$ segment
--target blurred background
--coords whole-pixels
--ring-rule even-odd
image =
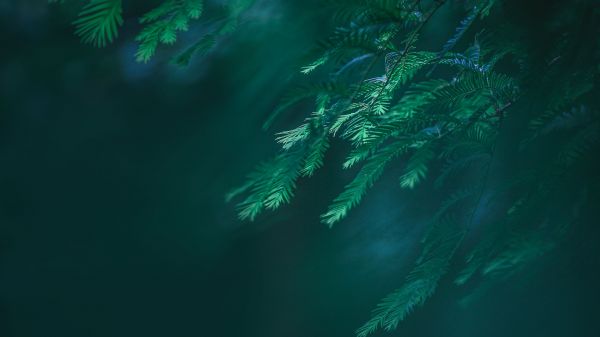
[[[260,336],[265,337],[348,336],[367,319],[379,299],[399,285],[418,252],[418,242],[429,207],[426,194],[400,192],[397,183],[398,169],[390,169],[351,217],[331,230],[319,223],[319,215],[354,173],[338,169],[346,147],[335,143],[325,168],[312,179],[302,181],[295,200],[277,212],[265,214],[252,224],[238,221],[234,205],[224,203],[225,192],[241,183],[252,166],[276,152],[272,133],[291,127],[304,116],[305,106],[277,121],[272,131],[261,132],[262,123],[296,75],[307,51],[330,30],[329,14],[318,0],[259,0],[243,15],[240,30],[220,41],[215,50],[183,69],[169,64],[167,59],[193,36],[182,34],[182,44],[162,49],[148,65],[135,63],[133,38],[139,27],[135,18],[151,7],[146,1],[127,5],[125,22],[118,41],[103,50],[80,44],[71,23],[79,7],[51,5],[42,0],[0,0],[0,327],[0,337]],[[474,337],[511,336],[595,336],[598,330],[598,256],[588,254],[595,247],[579,247],[571,254],[549,255],[538,264],[536,276],[500,284],[464,306],[458,300],[469,291],[444,285],[426,306],[418,310],[388,336]],[[425,33],[432,45],[439,45],[460,18],[448,8],[447,24]],[[402,198],[424,201],[407,205]]]

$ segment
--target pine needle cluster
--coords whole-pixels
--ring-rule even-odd
[[[580,213],[567,211],[576,199],[579,207],[593,203],[583,185],[599,177],[585,176],[584,180],[574,172],[590,165],[599,145],[600,125],[598,100],[592,94],[598,79],[600,50],[598,38],[600,13],[587,1],[570,4],[553,2],[554,9],[546,14],[551,25],[543,32],[552,42],[531,50],[532,42],[523,38],[524,31],[534,36],[522,22],[505,20],[507,14],[523,5],[515,1],[425,1],[350,0],[338,1],[334,18],[341,25],[316,48],[314,60],[299,70],[315,79],[313,84],[291,90],[264,125],[268,129],[277,117],[299,102],[313,100],[314,109],[300,126],[275,135],[282,150],[268,164],[259,166],[244,185],[229,195],[229,200],[241,195],[245,198],[238,204],[239,218],[252,220],[265,210],[272,210],[291,201],[299,178],[312,175],[322,165],[332,139],[338,138],[348,142],[352,148],[342,166],[347,169],[363,165],[321,216],[321,221],[331,227],[350,215],[389,166],[400,165],[404,169],[398,180],[399,189],[417,189],[428,179],[433,179],[435,184],[426,184],[433,194],[448,193],[447,199],[440,204],[423,239],[421,256],[398,289],[394,290],[377,305],[369,321],[355,331],[357,336],[364,337],[380,329],[391,330],[435,293],[437,286],[453,268],[455,285],[484,284],[489,279],[508,278],[559,245],[565,235]],[[419,42],[426,28],[435,24],[440,9],[461,4],[464,15],[447,41],[436,50],[419,50]],[[501,162],[508,151],[516,160],[510,163]],[[506,21],[500,30],[486,22]],[[498,165],[503,167],[503,177],[495,177]],[[476,226],[485,230],[476,234],[470,230]],[[456,257],[458,251],[467,251],[466,255]]]
[[[165,45],[169,46],[177,43],[179,33],[187,32],[194,23],[200,24],[199,20],[205,12],[205,0],[164,0],[155,7],[150,9],[136,21],[141,27],[135,38],[137,49],[135,56],[137,62],[148,63],[153,57],[160,45]],[[97,47],[104,47],[113,42],[118,38],[121,27],[125,21],[123,8],[124,4],[122,0],[89,0],[80,10],[77,19],[72,23],[75,27],[75,34],[80,37],[82,42]],[[219,39],[235,31],[239,18],[252,4],[255,0],[236,0],[217,8],[218,16],[212,19],[211,27],[205,27],[193,43],[185,47],[172,59],[173,63],[182,66],[188,65],[194,55],[199,56],[206,54],[216,45]],[[60,2],[57,0],[49,0],[49,2]]]
[[[331,16],[339,26],[313,50],[312,59],[298,71],[309,80],[309,84],[291,89],[263,125],[266,130],[295,104],[308,101],[314,104],[300,125],[275,134],[280,151],[249,174],[246,182],[228,194],[226,200],[236,200],[240,220],[254,220],[264,212],[275,210],[291,201],[300,178],[313,176],[324,164],[334,138],[348,143],[351,148],[340,169],[358,171],[322,214],[320,220],[330,228],[350,215],[390,166],[399,166],[398,194],[421,188],[434,195],[447,194],[431,218],[422,240],[421,255],[402,283],[374,308],[371,319],[355,331],[357,336],[364,337],[380,329],[391,330],[435,293],[437,286],[449,276],[456,286],[485,284],[488,280],[507,279],[561,244],[586,208],[594,207],[594,197],[599,195],[598,163],[593,160],[598,153],[600,137],[600,105],[596,96],[600,69],[600,11],[594,1],[440,0],[335,0]],[[141,62],[150,61],[160,44],[172,45],[203,13],[203,0],[167,0],[138,19],[142,28],[135,40],[139,43],[136,59]],[[114,41],[124,20],[121,0],[88,0],[73,25],[83,42],[102,47]],[[173,60],[179,64],[186,65],[194,54],[208,52],[220,37],[235,29],[237,18],[253,1],[240,0],[230,3],[228,13],[212,31],[201,36]],[[422,46],[429,28],[439,23],[441,11],[459,11],[463,16],[447,34],[447,41],[427,51]]]

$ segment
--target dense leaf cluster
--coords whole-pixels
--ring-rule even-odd
[[[161,45],[172,45],[177,41],[178,33],[188,31],[191,24],[201,18],[204,12],[205,0],[165,0],[155,7],[150,9],[138,19],[141,29],[134,39],[139,44],[134,58],[139,62],[147,63],[155,55],[157,48]],[[124,24],[123,0],[89,0],[81,9],[77,18],[73,23],[76,35],[80,37],[82,42],[99,47],[104,47],[115,40],[118,36],[120,27]],[[239,17],[255,0],[236,0],[220,7],[218,17],[214,18],[212,24],[203,30],[194,43],[186,47],[172,59],[173,63],[184,66],[188,64],[194,55],[203,55],[212,49],[220,38],[230,33],[236,29]],[[49,0],[49,2],[57,2],[60,0]]]
[[[397,182],[401,189],[427,188],[428,193],[447,196],[432,216],[422,242],[422,254],[402,283],[376,306],[372,318],[356,331],[357,336],[364,337],[380,329],[393,330],[408,314],[430,297],[450,270],[457,269],[452,277],[457,286],[507,278],[559,245],[587,207],[591,208],[600,188],[595,158],[600,138],[600,114],[597,93],[600,53],[600,9],[592,1],[442,0],[336,0],[332,17],[340,26],[315,48],[313,60],[299,70],[312,78],[310,84],[291,89],[263,126],[269,129],[277,117],[299,103],[309,100],[315,103],[299,126],[276,134],[281,151],[257,167],[244,184],[227,195],[228,200],[238,199],[239,218],[252,221],[265,210],[274,210],[292,200],[299,178],[312,176],[324,163],[333,138],[341,139],[352,146],[341,168],[358,170],[356,174],[322,214],[321,221],[330,227],[347,217],[389,167],[399,165],[404,169]],[[202,16],[202,0],[167,0],[141,17],[137,59],[145,63],[153,56],[158,45],[175,43],[178,32],[187,30],[190,22]],[[113,41],[123,20],[120,0],[89,0],[74,23],[83,42],[103,46]],[[232,30],[237,16],[253,1],[235,1],[221,25],[199,39],[174,60],[186,65],[194,53],[210,50],[218,37]],[[420,44],[428,27],[436,25],[441,10],[461,11],[463,17],[447,35],[448,40],[432,50],[423,50]],[[422,184],[430,178],[433,184]]]
[[[457,1],[415,1],[355,0],[338,2],[340,27],[317,47],[315,60],[300,69],[303,74],[314,74],[315,83],[292,90],[275,111],[266,126],[278,115],[300,101],[313,99],[316,107],[299,127],[276,134],[282,148],[280,154],[257,169],[243,186],[227,197],[244,196],[238,206],[240,218],[252,220],[265,209],[272,210],[290,201],[300,177],[310,175],[322,165],[331,138],[341,138],[352,146],[342,169],[363,165],[320,218],[323,223],[332,226],[350,214],[389,166],[400,165],[405,168],[398,181],[401,188],[413,189],[429,178],[434,179],[432,194],[448,193],[447,200],[441,203],[423,240],[422,253],[402,285],[378,303],[371,319],[356,331],[357,336],[364,337],[380,329],[390,330],[430,297],[453,263],[460,269],[454,277],[456,285],[508,277],[556,246],[579,215],[578,207],[592,203],[588,189],[599,189],[596,176],[578,176],[576,172],[593,165],[593,154],[598,152],[599,128],[598,102],[592,94],[598,79],[598,11],[587,1],[548,4],[547,25],[530,33],[528,24],[504,19],[507,14],[527,6],[515,1],[460,1],[465,15],[440,50],[419,50],[419,42],[425,28],[436,23],[436,13],[446,6],[457,6]],[[541,47],[528,39],[541,32],[548,41]],[[508,151],[519,159],[513,163],[502,162]],[[454,257],[459,249],[470,251],[463,257]],[[486,23],[499,21],[504,25],[499,29]],[[502,167],[502,177],[498,177],[494,167]],[[476,234],[471,229],[475,227],[486,229]]]

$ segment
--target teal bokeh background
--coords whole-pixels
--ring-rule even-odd
[[[238,222],[233,205],[224,203],[224,196],[257,162],[275,152],[271,132],[260,132],[261,124],[297,71],[305,53],[330,27],[320,1],[259,1],[244,18],[243,29],[221,42],[213,53],[182,70],[166,63],[170,50],[163,50],[153,62],[143,66],[132,61],[135,47],[131,42],[137,28],[134,17],[147,7],[133,5],[118,43],[101,50],[81,45],[71,32],[72,9],[29,0],[0,2],[0,34],[3,46],[0,55],[0,175],[0,335],[8,337],[155,336],[250,336],[273,337],[316,336],[351,336],[379,299],[398,285],[417,254],[424,213],[432,207],[423,201],[418,208],[405,206],[401,198],[429,199],[423,194],[396,196],[398,170],[391,169],[352,217],[331,231],[317,221],[319,215],[353,173],[342,171],[330,164],[313,179],[303,181],[294,203],[251,224]],[[499,285],[464,309],[456,300],[468,292],[445,285],[435,297],[389,336],[594,336],[597,331],[598,269],[600,263],[595,246],[583,244],[568,254],[547,256],[537,268],[537,276]],[[437,46],[458,19],[448,9],[448,25],[427,33]],[[293,113],[276,123],[275,130],[283,129],[299,120]],[[339,163],[343,155],[343,144],[336,144],[328,160]]]

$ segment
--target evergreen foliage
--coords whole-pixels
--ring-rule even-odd
[[[418,306],[423,305],[426,300],[433,295],[440,279],[446,272],[456,249],[462,240],[464,233],[458,225],[451,219],[441,219],[427,235],[423,252],[416,264],[407,276],[402,287],[387,295],[374,309],[372,318],[356,331],[357,337],[365,337],[381,328],[389,331],[396,328],[400,322]]]
[[[541,10],[520,12],[532,6],[516,0],[421,1],[417,0],[334,0],[334,20],[340,26],[315,48],[313,60],[298,70],[304,75],[310,75],[311,83],[290,90],[263,125],[267,130],[280,115],[301,101],[313,100],[314,106],[299,126],[275,134],[281,149],[272,159],[257,166],[244,184],[227,195],[227,201],[240,198],[237,207],[240,220],[253,220],[265,210],[274,210],[291,201],[299,178],[312,176],[322,166],[333,139],[344,141],[352,147],[341,167],[346,170],[362,165],[320,218],[329,228],[351,214],[390,165],[401,165],[400,189],[431,189],[430,193],[448,195],[439,205],[422,240],[421,255],[400,286],[377,305],[370,319],[356,331],[357,336],[364,337],[380,329],[392,330],[414,310],[425,303],[448,272],[457,286],[482,282],[489,278],[507,278],[559,245],[579,215],[578,209],[593,205],[585,190],[599,187],[596,165],[588,160],[598,153],[600,134],[600,112],[596,96],[600,59],[600,11],[591,0],[537,2]],[[150,60],[159,44],[172,44],[202,12],[201,0],[168,0],[139,19],[144,26],[136,39],[140,44],[136,57],[141,63]],[[122,22],[120,0],[90,0],[74,24],[83,41],[101,47],[113,41]],[[194,53],[203,53],[214,46],[218,37],[231,31],[237,17],[252,1],[237,1],[218,29],[201,36],[174,61],[186,65]],[[432,50],[422,50],[420,43],[442,9],[455,10],[459,6],[462,19],[448,35],[449,39]],[[527,24],[539,15],[534,28]],[[430,178],[435,184],[422,184]],[[502,156],[510,152],[511,161]]]
[[[138,46],[135,56],[136,61],[146,63],[155,55],[157,48],[161,45],[172,45],[176,43],[179,33],[188,31],[191,24],[201,18],[205,10],[205,0],[165,0],[138,18],[141,29],[135,38]],[[75,27],[75,34],[81,38],[82,42],[98,47],[104,47],[118,38],[120,28],[124,22],[122,0],[90,0],[82,7],[77,19],[72,23]],[[203,32],[196,42],[184,48],[179,54],[172,58],[173,63],[182,66],[188,65],[194,55],[200,56],[209,52],[217,43],[219,38],[226,36],[235,30],[240,16],[253,4],[254,0],[235,0],[226,5],[219,5],[217,18],[213,19],[213,24]],[[54,0],[49,0],[50,3],[57,2],[64,3],[64,1]]]
[[[79,14],[79,18],[72,23],[76,26],[76,34],[81,37],[83,42],[92,44],[98,47],[104,47],[107,43],[111,43],[118,35],[118,28],[123,24],[122,11],[122,5],[121,0],[92,0],[85,5]]]
[[[547,18],[555,25],[545,31],[555,40],[551,48],[532,51],[522,39],[518,22],[508,22],[498,31],[486,26],[485,21],[499,18],[520,5],[516,2],[482,1],[463,1],[465,14],[448,41],[436,51],[418,50],[418,43],[425,27],[434,23],[439,10],[454,3],[449,1],[353,1],[337,1],[335,19],[341,26],[316,49],[316,59],[300,69],[301,73],[315,77],[317,85],[290,92],[265,125],[270,126],[275,118],[293,105],[308,98],[316,98],[318,111],[297,128],[276,133],[284,154],[301,152],[321,141],[324,134],[347,141],[353,147],[342,166],[346,169],[363,164],[355,177],[333,201],[320,220],[330,227],[343,220],[361,201],[389,165],[403,165],[404,171],[399,178],[399,186],[412,190],[430,177],[436,181],[433,187],[448,193],[448,198],[440,204],[423,239],[422,254],[399,288],[388,295],[376,306],[371,319],[356,331],[357,336],[364,337],[379,329],[392,330],[414,310],[434,294],[438,284],[454,263],[457,252],[467,249],[467,254],[458,260],[454,282],[458,286],[491,278],[508,278],[558,245],[577,214],[553,216],[552,200],[573,192],[566,182],[576,178],[572,172],[598,149],[598,104],[590,94],[598,77],[598,41],[590,37],[599,32],[597,10],[591,10],[589,2],[581,1],[576,5],[555,2]],[[493,166],[498,166],[498,147],[501,140],[504,151],[518,149],[520,162],[503,164],[511,177],[499,183]],[[275,165],[269,173],[250,182],[264,187],[282,172],[284,165]],[[284,200],[288,203],[299,175],[297,163],[287,174],[288,183]],[[264,202],[264,190],[246,190],[246,198],[263,200],[261,209],[275,209],[278,204]],[[324,148],[315,151],[318,161],[311,173],[322,165]],[[241,203],[240,217],[247,218],[247,199]],[[516,128],[519,139],[503,140]],[[488,214],[502,214],[492,219],[480,214],[484,208]],[[575,22],[587,10],[588,19],[582,23]],[[326,85],[317,84],[325,75],[329,80]],[[575,43],[593,44],[574,48]],[[473,227],[486,228],[482,231],[471,231]],[[279,192],[277,184],[270,192]]]
[[[139,44],[136,54],[136,60],[142,62],[147,62],[154,54],[159,43],[168,44],[173,44],[177,39],[177,31],[187,31],[189,26],[189,21],[193,19],[198,19],[202,13],[203,9],[203,0],[172,0],[163,2],[162,4],[148,12],[140,18],[140,23],[145,26],[140,33],[135,37]]]

